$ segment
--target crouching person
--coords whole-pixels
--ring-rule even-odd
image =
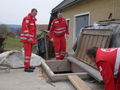
[[[86,53],[91,59],[92,60],[97,64],[98,69],[100,72],[103,78],[104,82],[105,86],[104,84],[105,90],[120,90],[120,48],[107,48],[109,49],[99,48],[93,47],[88,49],[87,49]]]

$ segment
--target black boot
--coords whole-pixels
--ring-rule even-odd
[[[35,70],[30,68],[25,68],[24,71],[27,72],[33,72]]]
[[[30,66],[29,68],[34,70],[36,68],[34,66]]]

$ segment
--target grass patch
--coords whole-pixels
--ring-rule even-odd
[[[8,37],[6,41],[5,42],[5,50],[18,50],[22,49],[23,45],[19,40],[14,38]]]

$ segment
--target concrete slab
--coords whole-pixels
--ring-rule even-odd
[[[22,70],[24,69],[13,69],[9,72],[11,73],[9,73],[5,71],[0,71],[0,90],[75,90],[74,88],[69,81],[64,81],[52,83],[51,84],[46,81],[42,76],[41,78],[42,73],[38,70],[40,69],[36,69],[35,72],[31,73],[27,73]]]
[[[65,81],[53,82],[48,81],[48,79],[44,77],[43,76],[44,73],[41,71],[42,70],[38,68],[34,71],[36,72],[31,73],[27,73],[22,70],[24,69],[11,69],[10,73],[7,72],[3,70],[1,71],[0,69],[0,90],[76,90],[69,81]],[[84,80],[88,85],[89,86],[93,89],[91,90],[103,90],[103,84],[101,84],[97,82],[93,81],[95,80],[91,80],[85,79],[87,80]]]

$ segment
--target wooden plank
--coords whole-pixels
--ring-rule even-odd
[[[106,43],[108,39],[105,35],[103,38],[103,40],[101,44],[101,48],[107,47],[106,44]]]
[[[85,43],[84,40],[86,40],[86,36],[81,36],[81,41],[78,49],[77,56],[77,57],[81,56],[82,52],[80,51],[84,48],[81,47],[83,47]]]
[[[86,48],[87,50],[90,46],[91,47],[93,40],[93,36],[91,35],[89,35],[89,39],[87,44],[88,45],[84,46],[83,56],[86,62],[89,62],[88,57],[86,54]]]
[[[107,38],[107,42],[110,42],[112,36],[108,36]],[[109,43],[106,43],[105,47],[108,47],[109,45]]]
[[[96,44],[96,47],[101,47],[102,41],[103,41],[103,37],[101,36],[99,36]],[[106,43],[106,42],[105,41],[105,43]]]
[[[89,45],[89,49],[91,47],[96,47],[96,44],[98,40],[98,36],[93,36],[93,39],[91,45]],[[85,58],[88,60],[88,64],[94,67],[95,68],[97,68],[96,64],[94,63],[96,62],[91,62],[91,59],[87,56],[89,58]],[[90,42],[91,42],[91,41],[90,40]]]
[[[87,85],[86,84],[83,80],[78,77],[80,76],[74,75],[68,75],[68,78],[76,89],[79,90],[93,90]]]
[[[47,47],[48,43],[47,45],[47,39],[45,33],[44,35],[45,40],[45,44],[46,56],[46,60],[48,60],[48,45]]]
[[[86,39],[83,39],[83,42],[80,42],[85,44],[81,47],[80,53],[81,51],[81,55],[78,56],[81,57],[82,61],[84,58],[85,48],[86,48],[89,42],[90,36],[85,35],[83,36],[86,36]]]
[[[112,30],[104,29],[83,29],[83,30],[82,34],[86,35],[84,34],[89,35],[95,35],[100,36],[98,35],[103,36],[105,36],[103,35],[108,36],[111,34]]]

